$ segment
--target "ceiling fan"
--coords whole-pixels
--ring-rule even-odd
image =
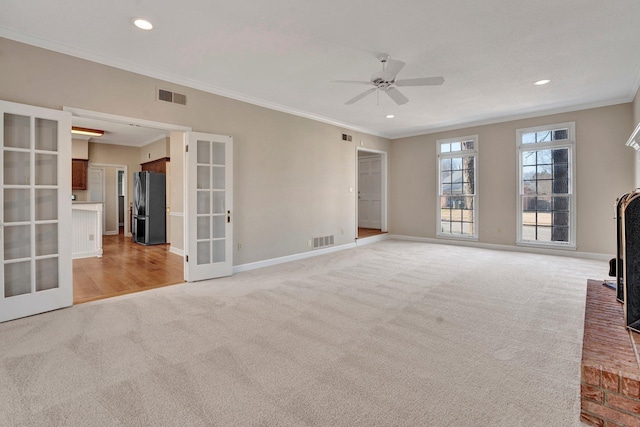
[[[371,77],[370,81],[361,81],[339,80],[333,81],[339,83],[348,83],[368,85],[373,85],[374,87],[369,89],[346,102],[347,106],[355,103],[372,93],[378,91],[384,91],[397,105],[402,105],[410,101],[395,87],[410,86],[427,86],[442,85],[444,82],[444,78],[440,76],[436,77],[427,77],[396,80],[397,75],[405,65],[404,61],[394,60],[387,54],[380,54],[378,57],[382,64],[382,72],[374,73]]]

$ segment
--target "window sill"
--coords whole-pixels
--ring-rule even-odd
[[[566,250],[571,250],[573,251],[577,250],[577,246],[574,244],[562,244],[540,243],[524,241],[516,242],[516,246],[530,247],[545,248],[549,249]]]
[[[469,241],[478,241],[478,237],[476,236],[468,236],[462,235],[446,234],[438,233],[437,232],[436,237],[440,239],[458,240]]]

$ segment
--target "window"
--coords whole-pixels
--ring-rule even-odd
[[[575,148],[574,137],[576,124],[571,123],[517,130],[519,180],[518,185],[518,243],[571,248],[575,250],[575,193],[574,188]]]
[[[477,238],[477,198],[476,161],[478,145],[478,140],[476,136],[437,141],[438,157],[438,226],[437,235],[442,237]]]

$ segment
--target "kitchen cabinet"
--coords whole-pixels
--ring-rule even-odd
[[[87,190],[87,178],[88,164],[88,160],[84,159],[72,159],[72,190]]]
[[[141,164],[142,171],[147,171],[159,173],[166,174],[166,164],[171,160],[168,156],[163,158],[144,163]]]

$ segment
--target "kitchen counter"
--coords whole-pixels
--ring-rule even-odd
[[[103,202],[94,202],[72,201],[72,258],[74,259],[91,257],[95,256],[101,258],[103,254],[102,243],[103,217]]]

